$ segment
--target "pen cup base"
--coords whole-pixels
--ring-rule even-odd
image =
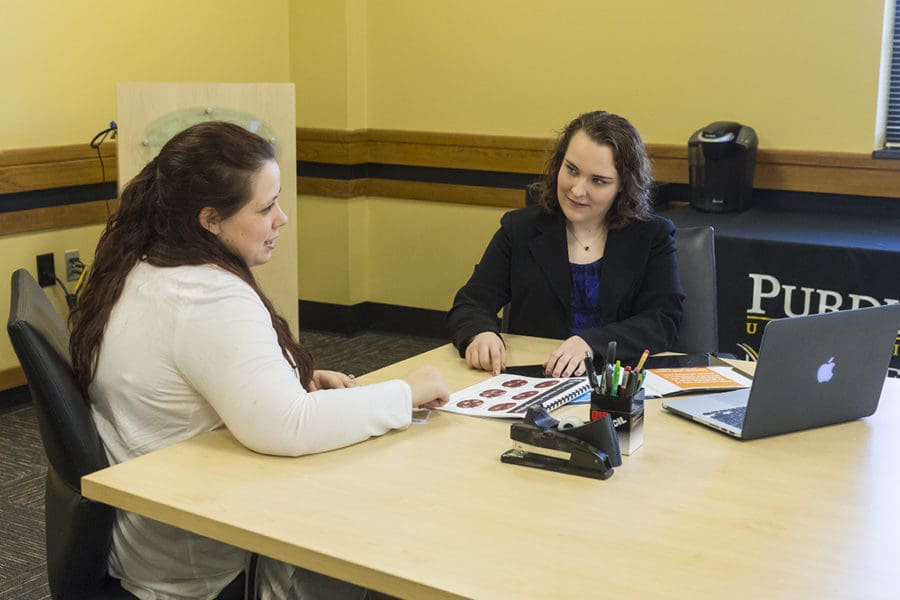
[[[630,455],[642,445],[644,436],[644,406],[645,394],[643,388],[630,397],[601,395],[597,393],[592,393],[591,398],[590,419],[595,420],[601,418],[606,414],[610,415],[618,437],[621,455]]]

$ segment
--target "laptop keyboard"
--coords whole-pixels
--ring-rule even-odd
[[[724,409],[706,412],[705,411],[704,415],[716,420],[723,422],[736,428],[741,429],[746,413],[746,406]]]

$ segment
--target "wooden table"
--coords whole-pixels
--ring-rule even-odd
[[[896,575],[900,559],[900,380],[888,379],[879,410],[873,417],[846,424],[743,443],[661,411],[658,399],[647,402],[644,443],[606,482],[500,463],[499,454],[511,447],[507,422],[436,412],[427,423],[340,450],[298,458],[265,457],[241,447],[227,431],[219,430],[84,477],[83,492],[88,497],[248,549],[405,598],[792,598],[898,598]],[[449,345],[367,375],[362,382],[388,380],[424,363],[440,366],[453,390],[486,377],[467,368]],[[556,342],[509,335],[510,364],[541,363]],[[566,409],[587,412],[583,405]]]

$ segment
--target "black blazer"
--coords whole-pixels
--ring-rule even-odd
[[[506,213],[501,219],[501,227],[493,237],[469,281],[460,289],[448,314],[448,328],[461,357],[473,335],[486,331],[499,332],[498,311],[509,302],[509,333],[564,339],[571,336],[571,283],[564,215],[559,211],[548,215],[539,205]],[[583,330],[579,335],[590,345],[596,356],[604,356],[609,341],[617,341],[617,355],[626,358],[637,358],[646,347],[654,354],[674,347],[681,318],[684,295],[678,274],[674,241],[674,225],[667,219],[654,215],[649,221],[633,221],[623,228],[609,231],[601,267],[600,302],[604,326]]]

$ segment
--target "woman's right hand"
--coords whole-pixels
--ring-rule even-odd
[[[493,332],[488,331],[477,334],[471,340],[466,349],[465,358],[468,365],[478,370],[490,371],[493,375],[497,375],[506,368],[506,348],[500,336]]]
[[[409,384],[412,391],[412,403],[414,408],[435,408],[445,405],[449,400],[449,393],[444,379],[439,370],[431,366],[424,366],[406,375],[403,380]]]

